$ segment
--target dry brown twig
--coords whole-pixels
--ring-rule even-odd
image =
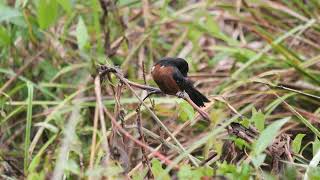
[[[170,160],[165,156],[153,148],[149,146],[148,146],[135,138],[124,129],[122,128],[120,124],[118,124],[116,120],[106,108],[104,107],[103,109],[106,114],[110,119],[115,128],[116,128],[124,135],[130,139],[138,145],[151,152],[161,160],[168,165],[172,164],[172,161]],[[176,168],[178,168],[177,165]]]
[[[101,92],[100,79],[97,77],[96,76],[94,83],[95,81],[95,87],[96,99],[98,111],[99,118],[102,131],[102,146],[106,154],[106,163],[109,159],[110,153],[109,145],[107,139],[107,134],[105,120],[103,110],[104,112],[103,108]]]
[[[96,140],[98,124],[98,117],[99,113],[98,108],[95,108],[94,116],[93,129],[92,140],[90,156],[89,167],[90,170],[93,170],[94,164],[94,160],[96,145]],[[93,177],[89,177],[89,180],[93,179],[91,178]],[[97,103],[96,106],[98,107]]]

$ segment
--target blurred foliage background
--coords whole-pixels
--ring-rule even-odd
[[[17,0],[0,0],[0,179],[95,179],[99,178],[120,179],[250,179],[319,179],[320,143],[319,139],[320,107],[320,0],[171,0]],[[203,121],[188,103],[175,97],[159,95],[153,96],[145,101],[151,112],[143,105],[138,112],[139,100],[134,93],[143,98],[147,93],[139,88],[132,91],[112,75],[100,84],[94,81],[99,65],[115,66],[120,68],[125,78],[136,83],[156,86],[150,75],[150,70],[154,62],[163,57],[183,57],[189,62],[190,78],[196,87],[212,101],[204,108],[210,115],[211,123]],[[158,158],[150,154],[150,150],[142,148],[115,128],[99,103],[100,99],[116,120],[121,122],[122,128],[135,138],[164,155],[171,163],[164,163],[164,159]],[[99,98],[97,89],[101,89],[102,97]],[[152,113],[162,121],[157,121]],[[138,128],[141,120],[142,128]]]

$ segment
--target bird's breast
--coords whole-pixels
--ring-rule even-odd
[[[151,73],[154,80],[157,84],[161,90],[163,92],[167,94],[174,95],[178,92],[180,91],[180,89],[173,77],[173,73],[175,73],[175,71],[174,67],[170,66],[166,66],[158,64],[154,66],[153,66],[151,70]]]

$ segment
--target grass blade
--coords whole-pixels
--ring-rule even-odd
[[[284,118],[275,122],[274,122],[270,125],[264,130],[263,130],[261,134],[254,145],[253,153],[256,155],[258,155],[264,151],[270,144],[272,141],[276,136],[281,127],[288,121],[290,120],[290,117],[285,117],[287,118]]]
[[[33,91],[33,86],[32,84],[28,82],[27,85],[28,90],[27,107],[27,111],[26,128],[25,134],[24,151],[24,171],[26,175],[28,167],[29,159],[29,155],[30,137],[31,132],[32,118],[32,109]]]

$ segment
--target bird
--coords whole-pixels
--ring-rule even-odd
[[[189,80],[187,75],[189,70],[188,62],[182,58],[166,57],[161,59],[155,63],[151,70],[151,74],[153,79],[164,94],[175,95],[179,97],[183,97],[186,93],[195,104],[199,107],[205,107],[205,102],[210,102],[208,98],[197,90],[193,85],[193,83]]]

